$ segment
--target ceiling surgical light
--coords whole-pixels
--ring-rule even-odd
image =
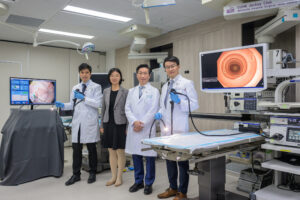
[[[37,42],[38,33],[37,31],[34,35],[34,39],[33,46],[36,47],[40,45],[43,45],[53,43],[65,43],[70,44],[75,46],[78,53],[85,56],[85,57],[88,61],[88,54],[93,51],[95,50],[95,45],[93,43],[89,42],[85,42],[82,47],[80,52],[79,49],[81,45],[77,43],[71,41],[65,40],[53,40],[41,42]]]

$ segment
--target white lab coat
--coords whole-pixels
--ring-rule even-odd
[[[173,134],[185,133],[189,131],[189,120],[188,122],[189,112],[188,101],[186,97],[179,95],[180,100],[180,104],[174,103],[173,120]],[[173,87],[177,92],[185,94],[189,97],[190,101],[191,112],[199,108],[197,93],[194,86],[193,81],[187,79],[183,77],[179,74],[174,79]],[[162,122],[160,123],[161,131],[161,136],[171,135],[171,112],[170,95],[168,94],[167,106],[165,108],[164,102],[166,94],[168,87],[168,82],[164,84],[162,89],[160,101],[160,108],[159,112],[162,114],[162,118],[166,125],[167,129],[166,131]]]
[[[147,83],[143,91],[141,98],[139,98],[139,86],[130,89],[126,101],[125,108],[125,112],[129,123],[127,132],[125,152],[129,154],[133,154],[145,156],[157,156],[156,152],[152,150],[146,151],[140,151],[144,148],[149,148],[150,146],[142,144],[141,141],[146,138],[149,138],[150,129],[153,122],[155,113],[159,110],[159,93],[158,89],[154,88],[150,83]],[[136,132],[132,129],[134,129],[133,124],[136,121],[141,121],[144,123],[144,127],[141,132]],[[155,123],[152,128],[151,135],[150,137],[155,137],[156,130]]]
[[[102,99],[102,90],[100,85],[90,80],[86,83],[87,87],[85,93],[85,99],[81,102],[76,105],[75,110],[73,117],[72,124],[72,143],[78,143],[78,131],[80,126],[80,143],[86,144],[87,143],[94,143],[100,141],[99,124],[99,118],[98,109],[101,105]],[[70,98],[70,102],[65,104],[63,110],[73,110],[73,104],[74,92],[77,89],[82,92],[82,83],[81,83],[74,86],[71,92]],[[77,102],[81,101],[78,98]]]

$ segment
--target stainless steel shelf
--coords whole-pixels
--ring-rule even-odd
[[[274,159],[275,160],[270,160],[262,163],[262,167],[279,171],[284,172],[300,175],[300,166],[291,165],[291,164]]]
[[[299,193],[285,190],[278,189],[276,186],[272,185],[269,186],[255,192],[256,198],[256,200],[293,200],[300,200],[300,196]]]
[[[266,144],[262,144],[261,147],[261,148],[266,149],[278,151],[283,152],[293,153],[300,154],[300,148],[296,147],[292,147],[280,145],[271,144],[269,143],[264,143]]]

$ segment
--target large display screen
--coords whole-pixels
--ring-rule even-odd
[[[56,99],[56,80],[42,79],[22,78],[12,77],[10,79],[10,105],[51,105],[55,103]]]
[[[267,44],[257,44],[259,45],[254,45],[238,47],[227,49],[215,50],[217,51],[200,52],[199,56],[200,62],[200,87],[203,92],[209,92],[213,93],[222,92],[255,92],[263,90],[267,88],[266,65],[267,58],[266,60]]]

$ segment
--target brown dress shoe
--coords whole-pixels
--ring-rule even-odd
[[[187,195],[180,192],[178,192],[173,200],[186,200],[187,199]]]
[[[177,194],[177,190],[171,189],[173,188],[169,188],[164,192],[162,193],[157,195],[158,198],[161,199],[168,198],[176,195]]]

